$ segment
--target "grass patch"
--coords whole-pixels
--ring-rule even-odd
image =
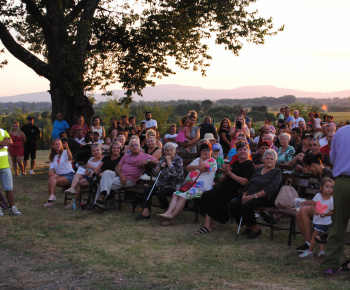
[[[15,193],[17,206],[24,215],[17,217],[9,217],[7,213],[0,220],[0,251],[10,250],[14,257],[25,256],[34,261],[30,278],[35,279],[35,274],[40,272],[49,273],[55,271],[71,273],[79,276],[88,273],[99,273],[88,281],[92,288],[114,289],[118,288],[129,289],[151,288],[162,289],[215,288],[259,288],[266,289],[313,288],[348,289],[348,275],[341,275],[337,278],[329,277],[325,278],[320,273],[320,261],[315,258],[301,259],[292,250],[303,241],[299,235],[291,247],[287,247],[287,232],[276,232],[274,242],[269,241],[268,229],[264,228],[262,236],[258,240],[249,241],[241,237],[235,243],[236,224],[219,225],[214,232],[202,236],[193,234],[203,223],[203,218],[198,224],[194,223],[194,214],[187,212],[182,212],[172,227],[161,227],[154,216],[159,212],[158,208],[153,209],[151,220],[135,222],[134,217],[139,213],[131,214],[131,204],[124,203],[122,211],[115,210],[106,212],[101,215],[94,215],[89,211],[64,209],[62,191],[57,189],[58,200],[53,208],[41,208],[48,196],[47,188],[48,176],[47,151],[39,151],[35,174],[14,178]],[[348,246],[345,255],[350,255]]]

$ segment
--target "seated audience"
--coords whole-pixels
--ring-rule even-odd
[[[254,210],[259,207],[267,206],[266,207],[274,206],[274,204],[282,178],[282,173],[280,169],[275,167],[277,159],[277,153],[273,150],[270,149],[264,152],[263,158],[264,166],[257,169],[251,178],[247,191],[244,192],[242,197],[238,197],[234,202],[229,205],[229,210],[238,225],[242,219],[241,225],[246,225],[246,229],[242,232],[242,236],[247,236],[247,239],[254,239],[261,235],[261,230],[257,223]]]
[[[217,168],[216,161],[211,157],[211,153],[212,149],[210,144],[206,143],[202,143],[199,147],[200,157],[196,159],[187,166],[186,169],[189,173],[185,180],[185,184],[189,182],[193,183],[191,188],[186,191],[182,191],[179,189],[173,193],[172,199],[169,206],[168,210],[163,214],[158,214],[157,216],[162,223],[162,225],[168,225],[173,223],[173,219],[181,212],[184,207],[187,200],[194,199],[201,196],[203,192],[212,189],[213,185],[213,182]]]
[[[336,125],[333,123],[328,123],[330,124],[326,124],[326,128],[325,130],[324,137],[319,139],[320,145],[321,147],[326,145],[328,144],[327,137],[326,139],[328,132],[336,132]]]
[[[248,159],[249,149],[249,144],[245,141],[236,141],[236,147],[238,156],[238,160],[231,165],[225,164],[223,166],[224,173],[220,179],[222,183],[220,187],[215,189],[204,192],[201,199],[201,213],[205,218],[205,222],[203,227],[199,229],[196,233],[201,234],[209,233],[216,228],[215,221],[223,224],[229,221],[230,217],[228,207],[228,205],[233,198],[237,198],[239,190],[243,189],[248,183],[255,170],[253,163]]]
[[[76,141],[81,145],[84,140],[85,140],[83,132],[83,130],[79,129],[75,132],[77,132],[77,136],[74,140]]]
[[[278,150],[277,155],[278,153],[277,164],[284,164],[288,165],[291,164],[292,161],[294,156],[295,150],[292,146],[288,145],[290,139],[290,135],[285,133],[281,133],[278,138],[281,146]]]
[[[70,203],[66,208],[70,208],[76,206],[75,202],[77,202],[80,197],[81,189],[83,187],[89,187],[93,183],[93,179],[94,175],[98,175],[102,164],[101,161],[103,157],[102,152],[101,143],[95,143],[91,145],[91,149],[93,157],[88,160],[84,174],[76,173],[74,177],[70,187],[64,192],[67,194],[75,194],[75,201]]]
[[[49,183],[49,198],[47,203],[42,206],[45,207],[50,207],[54,205],[54,201],[56,201],[55,190],[57,186],[62,187],[69,186],[72,181],[74,176],[74,172],[71,161],[72,161],[73,157],[68,145],[68,142],[62,143],[60,139],[54,139],[51,144],[50,152],[49,157],[50,162]]]
[[[304,132],[306,130],[306,126],[305,121],[299,121],[298,126],[298,128],[302,131],[300,132]]]
[[[162,149],[156,146],[156,139],[152,136],[146,139],[146,146],[144,150],[144,153],[151,155],[153,157],[158,160],[161,158],[162,154]]]
[[[275,140],[273,135],[271,134],[267,134],[263,137],[263,141],[266,141],[270,143],[270,148],[268,149],[272,149],[276,151],[276,152],[278,151],[278,147],[275,146],[274,143]]]
[[[301,145],[298,146],[295,151],[294,157],[291,163],[292,166],[295,167],[298,165],[302,166],[302,161],[304,157],[304,155],[308,152],[309,148],[309,140],[310,140],[312,136],[309,132],[305,131],[301,136]]]
[[[267,118],[265,120],[265,124],[260,127],[260,130],[264,125],[268,126],[269,130],[269,134],[270,133],[276,134],[276,130],[274,126],[271,124],[271,120]]]
[[[118,137],[118,130],[116,128],[112,128],[109,137],[110,135],[111,143],[118,141],[117,139]]]
[[[335,132],[333,131],[329,131],[326,136],[326,141],[327,139],[328,144],[323,146],[320,148],[320,152],[328,156],[329,158],[329,152],[330,154],[332,140],[335,134]]]
[[[161,206],[161,209],[165,210],[169,208],[169,203],[167,198],[171,196],[175,192],[178,187],[179,189],[184,181],[183,166],[183,162],[182,158],[176,155],[176,148],[175,143],[169,142],[164,145],[164,150],[165,156],[161,157],[157,166],[153,170],[154,174],[158,175],[161,169],[161,172],[152,192],[152,186],[144,188],[142,207],[142,212],[134,219],[138,220],[149,219],[150,217],[150,210],[152,202],[152,196],[156,195]],[[148,195],[151,193],[151,196]]]
[[[60,140],[61,138],[62,144],[63,144],[67,142],[68,144],[68,146],[73,156],[74,157],[76,153],[80,148],[81,144],[80,146],[79,142],[75,141],[73,138],[67,137],[67,133],[66,132],[62,132],[59,134]]]
[[[109,195],[111,190],[118,190],[125,187],[131,187],[135,185],[144,171],[146,165],[150,164],[155,165],[159,164],[157,160],[149,154],[141,153],[141,150],[139,140],[133,139],[129,143],[130,153],[125,154],[120,161],[116,167],[114,172],[108,170],[103,173],[101,178],[100,185],[97,192],[95,202],[98,207],[104,208],[106,203],[107,195]]]
[[[204,135],[204,139],[208,141],[211,144],[212,148],[214,144],[217,144],[216,148],[217,147],[219,147],[220,150],[219,157],[224,158],[223,150],[221,145],[219,144],[221,143],[217,143],[217,140],[216,140],[214,135],[211,133],[207,133]]]
[[[70,137],[74,138],[74,139],[78,138],[78,130],[80,130],[82,131],[82,135],[80,136],[84,136],[89,130],[89,126],[88,125],[84,123],[84,119],[83,116],[78,116],[76,123],[71,127],[70,133]]]

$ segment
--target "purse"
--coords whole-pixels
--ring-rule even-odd
[[[292,180],[291,182],[291,178],[286,181],[286,185],[282,186],[279,192],[275,201],[275,204],[276,208],[283,209],[294,209],[295,207],[294,198],[298,198],[299,197],[297,192],[293,186],[291,186]]]
[[[179,188],[178,187],[178,191],[185,192],[192,188],[193,186],[196,182],[198,178],[201,174],[201,172],[200,172],[194,181],[190,181],[185,183]]]

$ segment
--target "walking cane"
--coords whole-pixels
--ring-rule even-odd
[[[237,232],[236,240],[237,242],[238,238],[241,226],[243,217],[243,216],[242,214],[239,225]]]
[[[162,170],[161,168],[160,170],[157,177],[151,190],[146,200],[147,201],[148,201],[151,195],[158,180],[161,174]]]

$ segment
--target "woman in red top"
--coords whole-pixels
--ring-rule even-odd
[[[80,128],[83,132],[83,136],[85,136],[85,135],[89,130],[90,129],[88,125],[84,123],[84,119],[83,116],[78,116],[77,121],[72,127],[70,132],[70,136],[75,139],[76,138],[78,137],[78,132],[77,132]]]
[[[11,137],[13,143],[11,146],[10,145],[8,150],[12,160],[13,168],[14,171],[16,176],[18,176],[17,165],[17,163],[21,172],[21,175],[25,175],[25,173],[23,169],[23,164],[22,159],[24,154],[23,143],[27,142],[26,141],[26,138],[24,133],[19,129],[19,124],[18,122],[14,120],[13,122],[11,131],[9,133]]]

